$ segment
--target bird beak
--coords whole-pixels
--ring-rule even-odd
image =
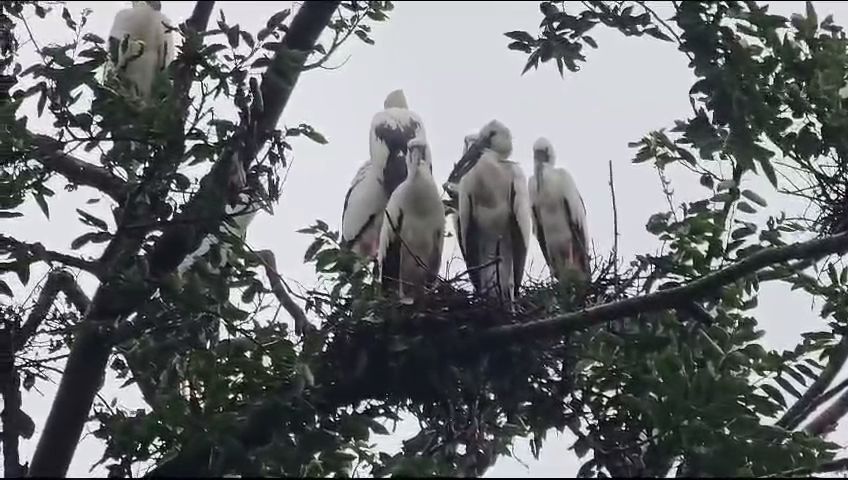
[[[491,135],[486,137],[481,137],[474,141],[461,158],[455,165],[453,170],[447,182],[453,184],[458,184],[459,181],[476,164],[482,154],[483,150],[489,146],[491,142]]]

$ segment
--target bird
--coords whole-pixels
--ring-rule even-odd
[[[403,303],[410,303],[437,279],[442,257],[445,225],[445,211],[432,172],[432,162],[429,147],[424,139],[414,138],[408,144],[406,160],[407,175],[405,180],[396,188],[389,199],[381,229],[378,260],[381,281],[385,291],[396,292]]]
[[[565,282],[568,270],[578,272],[585,280],[590,274],[590,270],[588,249],[589,239],[587,230],[586,209],[583,200],[571,175],[564,169],[555,167],[556,156],[551,142],[546,137],[539,137],[533,145],[534,167],[534,174],[528,182],[533,220],[533,229],[542,251],[545,260],[554,277],[560,282]]]
[[[267,191],[255,175],[246,175],[240,161],[234,160],[228,183],[228,197],[225,207],[225,221],[221,223],[218,233],[206,235],[196,250],[188,255],[178,267],[176,273],[180,277],[193,268],[201,268],[208,273],[216,274],[231,261],[232,254],[232,243],[244,241],[249,226],[259,211],[264,210],[273,216],[273,206],[269,200]],[[215,259],[209,257],[213,245],[221,244]]]
[[[478,294],[498,298],[512,309],[522,281],[532,225],[526,179],[519,164],[509,159],[512,153],[512,140],[510,130],[498,120],[492,120],[481,129],[477,139],[467,148],[469,152],[476,149],[479,153],[459,182],[459,241],[471,281]]]
[[[385,209],[391,194],[407,177],[406,155],[409,141],[418,138],[426,142],[426,134],[422,120],[418,115],[409,109],[403,90],[394,90],[385,98],[383,110],[375,114],[371,122],[369,143],[370,157],[358,170],[345,196],[342,218],[341,246],[354,252],[363,258],[372,259],[378,256],[380,235]]]
[[[132,94],[145,102],[150,100],[154,82],[158,74],[165,70],[174,59],[174,45],[171,32],[171,21],[161,11],[161,1],[132,1],[132,7],[119,11],[116,15],[109,34],[109,62],[107,62],[107,75],[114,76],[128,84]]]

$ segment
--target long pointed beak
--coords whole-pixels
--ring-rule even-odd
[[[484,149],[490,145],[491,137],[482,137],[475,140],[455,165],[448,179],[448,183],[457,184],[461,178],[471,170],[482,155]]]

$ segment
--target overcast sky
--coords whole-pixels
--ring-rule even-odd
[[[294,143],[294,161],[273,218],[263,211],[252,224],[247,240],[254,248],[274,250],[284,277],[310,287],[316,280],[311,266],[301,262],[310,238],[294,232],[320,218],[339,229],[344,194],[356,170],[368,155],[368,125],[389,91],[404,88],[410,107],[424,119],[432,151],[434,175],[441,184],[460,155],[464,136],[495,117],[512,129],[515,159],[529,176],[532,169],[531,145],[539,135],[551,139],[560,164],[570,171],[581,190],[588,212],[589,231],[598,252],[606,253],[612,245],[612,213],[608,183],[608,160],[615,168],[621,253],[627,260],[637,253],[653,252],[659,247],[644,226],[650,214],[668,208],[654,168],[629,163],[635,152],[626,146],[651,130],[673,126],[673,120],[686,118],[690,112],[687,94],[693,79],[683,55],[670,44],[651,39],[626,38],[601,26],[591,33],[601,48],[587,53],[588,61],[579,73],[560,78],[552,64],[521,77],[526,55],[506,49],[508,41],[502,34],[513,29],[536,31],[540,18],[537,2],[397,2],[389,22],[373,25],[374,47],[352,40],[330,64],[351,58],[337,71],[317,70],[303,75],[283,116],[282,124],[309,123],[328,138],[328,146],[297,139]],[[56,188],[62,201],[50,203],[51,221],[46,220],[32,201],[22,209],[27,217],[3,223],[21,238],[44,243],[48,248],[67,251],[71,241],[85,231],[74,212],[92,195],[90,189],[68,194]],[[808,301],[783,289],[768,287],[762,292],[760,322],[768,331],[765,342],[776,348],[789,348],[798,342],[798,333],[816,329],[821,323]],[[525,463],[503,458],[487,475],[547,477],[573,475],[580,464],[569,449],[574,438],[567,434],[546,444],[539,462],[532,459],[526,441],[519,441],[515,453]],[[256,33],[273,12],[289,6],[291,2],[217,2],[213,22],[222,8],[229,22]],[[106,38],[115,13],[130,2],[67,2],[73,14],[84,8],[93,8],[87,29]],[[56,388],[41,384],[43,395],[26,394],[23,408],[34,418],[37,427],[34,439],[22,443],[22,458],[30,459]],[[88,436],[81,443],[69,473],[76,476],[103,475],[104,469],[88,470],[102,453],[102,444]],[[69,33],[57,16],[49,20],[30,19],[39,44],[68,39]],[[696,179],[672,170],[676,202],[703,196]],[[142,407],[135,388],[119,389],[110,381],[101,393],[107,402],[116,396],[125,407]],[[848,21],[848,3],[818,2],[819,18],[833,12],[837,23]],[[176,22],[185,20],[194,2],[163,2],[163,12]],[[531,275],[547,274],[534,237],[529,265]],[[771,213],[799,208],[797,203],[771,197]],[[773,4],[776,14],[804,10],[803,2]],[[395,445],[415,431],[407,424],[393,438],[380,443]],[[28,292],[43,273],[39,270],[26,290],[12,277],[4,277],[17,292]],[[445,247],[446,257],[459,254],[450,240]],[[96,283],[83,276],[82,283],[90,295]],[[848,429],[841,428],[833,438],[844,442]],[[32,60],[31,45],[24,46],[24,60]],[[656,2],[659,12],[668,12],[664,2]],[[48,132],[49,124],[35,122]]]

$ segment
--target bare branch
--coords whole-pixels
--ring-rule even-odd
[[[263,250],[254,253],[254,255],[264,268],[273,292],[282,306],[290,314],[294,321],[296,334],[300,335],[314,327],[309,322],[305,314],[298,304],[291,298],[282,278],[277,271],[275,257],[272,251],[268,250]]]
[[[481,333],[478,339],[485,341],[501,339],[506,342],[515,342],[527,337],[543,337],[547,335],[560,335],[566,332],[584,329],[614,319],[650,312],[676,308],[724,286],[771,265],[795,259],[820,258],[830,254],[842,254],[848,251],[848,232],[840,234],[779,247],[766,248],[749,256],[738,262],[682,286],[660,291],[650,294],[596,306],[575,312],[521,324],[496,327]]]
[[[87,186],[97,189],[106,194],[120,204],[125,201],[127,190],[126,182],[114,175],[106,169],[92,164],[63,152],[61,143],[48,136],[33,134],[34,141],[38,155],[35,160],[41,163],[47,169],[62,175],[75,184]]]

